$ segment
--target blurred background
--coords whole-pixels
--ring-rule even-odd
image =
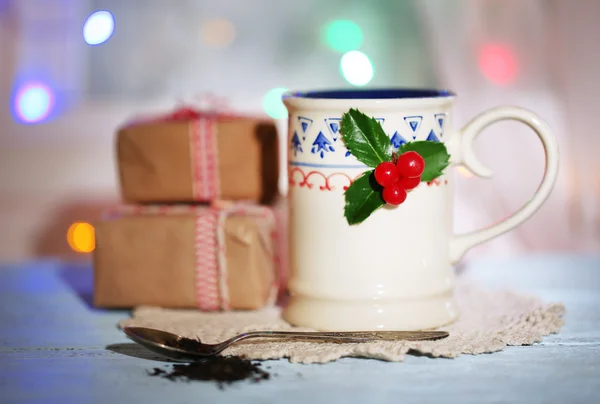
[[[544,251],[600,251],[600,140],[598,128],[600,81],[600,1],[523,0],[287,0],[0,0],[0,261],[9,262],[47,257],[87,260],[94,247],[93,224],[102,210],[119,202],[114,151],[114,128],[132,117],[169,110],[179,102],[213,94],[226,99],[230,108],[277,118],[284,139],[286,112],[279,98],[284,89],[403,86],[450,88],[459,94],[455,112],[457,129],[486,108],[512,103],[532,110],[547,120],[561,144],[561,173],[552,196],[536,216],[514,231],[475,249],[466,257],[512,255]],[[478,179],[458,167],[455,206],[457,232],[473,230],[504,218],[525,203],[536,189],[543,173],[544,153],[536,137],[525,126],[506,121],[487,130],[475,144],[482,160],[497,173],[493,180]],[[282,192],[287,189],[283,172]]]

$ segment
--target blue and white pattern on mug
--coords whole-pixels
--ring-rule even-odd
[[[327,161],[328,156],[332,156],[339,152],[343,152],[346,158],[350,157],[352,153],[348,152],[340,140],[341,117],[332,117],[324,119],[323,125],[314,125],[314,120],[304,116],[298,116],[295,122],[291,122],[292,135],[290,139],[290,149],[295,157],[299,157],[307,151],[319,157],[323,161]],[[436,113],[433,120],[434,124],[428,131],[423,129],[424,116],[420,115],[410,115],[404,117],[405,127],[392,129],[386,132],[390,138],[390,144],[396,150],[409,141],[424,140],[438,142],[442,141],[443,136],[446,113]],[[385,118],[375,118],[384,127]]]

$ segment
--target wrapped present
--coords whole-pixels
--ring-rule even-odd
[[[122,196],[126,203],[172,203],[209,202],[217,199],[254,201],[265,204],[271,202],[278,193],[279,166],[278,137],[276,127],[272,120],[221,113],[199,111],[187,108],[182,108],[164,116],[140,120],[128,124],[117,131],[117,160]]]
[[[94,252],[94,302],[97,307],[112,308],[128,308],[143,305],[152,305],[174,308],[198,308],[205,311],[240,309],[257,309],[274,303],[279,287],[280,264],[285,261],[277,251],[281,236],[276,227],[276,215],[273,208],[246,204],[216,207],[184,205],[124,206],[96,226],[96,248]]]

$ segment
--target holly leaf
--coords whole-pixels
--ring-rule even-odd
[[[348,223],[351,225],[360,223],[366,219],[376,210],[385,204],[381,194],[382,187],[376,181],[374,177],[374,170],[370,170],[365,172],[349,186],[345,193],[345,199],[346,201],[344,213]]]
[[[399,155],[409,151],[414,151],[421,155],[425,162],[424,172],[421,177],[421,181],[425,182],[429,182],[442,175],[444,170],[449,164],[449,159],[450,157],[444,144],[440,142],[424,141],[414,141],[406,143],[400,147],[397,153]]]
[[[347,113],[343,114],[340,128],[341,136],[348,150],[360,161],[370,167],[376,168],[379,163],[391,160],[391,149],[390,140],[379,123],[373,118],[369,117],[358,110],[354,109],[350,109]]]

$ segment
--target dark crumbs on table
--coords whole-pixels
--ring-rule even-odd
[[[173,381],[214,381],[218,383],[219,388],[223,389],[225,384],[230,384],[237,381],[250,380],[253,382],[258,382],[270,379],[272,375],[261,368],[261,364],[238,357],[229,357],[217,356],[208,359],[184,364],[174,364],[170,371],[158,368],[154,368],[152,372],[148,372],[150,376],[158,376]]]

